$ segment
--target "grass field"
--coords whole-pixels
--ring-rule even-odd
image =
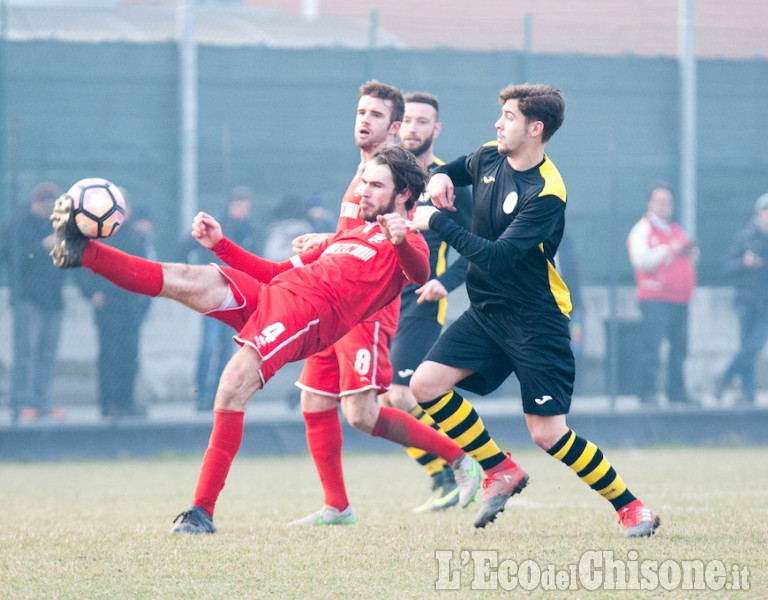
[[[350,527],[287,529],[284,523],[319,508],[322,496],[309,457],[237,458],[215,514],[219,533],[213,536],[168,536],[172,518],[188,504],[196,478],[200,457],[108,462],[0,463],[0,599],[93,599],[380,598],[384,599],[529,597],[534,598],[768,598],[768,448],[741,449],[661,449],[607,452],[611,460],[636,494],[661,514],[662,527],[653,539],[627,540],[620,535],[612,508],[582,484],[571,471],[539,451],[518,452],[515,456],[531,473],[531,484],[486,531],[470,527],[478,505],[425,515],[412,515],[409,508],[425,499],[429,485],[423,473],[402,454],[345,456],[347,483],[359,523]],[[657,589],[616,592],[602,573],[615,572],[618,560],[629,570],[650,569],[656,575],[634,580]],[[696,559],[710,571],[703,590],[684,589],[690,582],[675,582]],[[585,579],[577,575],[579,562],[599,567]],[[733,581],[749,584],[749,590],[727,590]],[[594,558],[615,561],[611,569]],[[496,559],[500,568],[487,568]]]

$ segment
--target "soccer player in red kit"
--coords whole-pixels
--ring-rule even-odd
[[[192,505],[177,517],[173,533],[215,533],[212,513],[242,439],[244,410],[250,396],[261,388],[284,363],[302,359],[335,342],[359,322],[398,296],[407,281],[425,282],[429,274],[428,251],[422,236],[408,233],[405,215],[425,186],[425,175],[411,154],[393,148],[377,155],[363,173],[364,190],[360,208],[366,223],[357,229],[340,233],[317,248],[278,264],[248,253],[223,237],[220,225],[209,215],[200,212],[193,222],[192,235],[229,266],[159,263],[131,255],[81,236],[74,222],[73,200],[65,194],[57,200],[52,217],[56,244],[51,252],[54,264],[61,268],[83,266],[131,292],[173,299],[199,312],[221,320],[237,330],[236,340],[241,346],[223,371],[215,397],[213,429],[203,461]],[[445,443],[434,450],[462,469],[464,455]],[[411,443],[407,429],[400,431],[404,443]]]
[[[398,325],[400,302],[398,298],[359,324],[336,343],[307,359],[297,384],[302,389],[301,404],[306,426],[307,443],[323,489],[324,502],[320,510],[288,524],[294,526],[353,524],[356,519],[346,493],[341,460],[342,432],[338,414],[338,404],[350,425],[368,434],[399,442],[395,432],[404,424],[414,430],[414,446],[421,450],[439,433],[428,426],[416,427],[413,416],[377,402],[377,395],[390,390],[392,378],[392,366],[389,356],[389,348]],[[364,83],[359,89],[354,135],[355,143],[360,150],[360,164],[342,199],[336,232],[358,227],[363,221],[361,210],[361,175],[367,163],[376,152],[393,145],[404,115],[404,98],[399,89],[375,80]],[[308,234],[294,240],[294,250],[301,252],[324,238],[322,234]],[[480,470],[471,468],[472,480],[458,482],[458,488],[479,487]],[[458,503],[465,508],[473,496],[460,492]]]

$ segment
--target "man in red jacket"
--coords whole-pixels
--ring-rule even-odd
[[[669,344],[666,385],[667,399],[673,403],[691,403],[685,386],[683,370],[688,348],[688,319],[689,305],[696,282],[696,268],[699,252],[680,225],[672,221],[674,197],[667,185],[655,185],[649,192],[646,214],[632,227],[627,240],[627,245],[630,261],[634,269],[638,301],[642,317],[642,332],[636,360],[638,364],[638,392],[643,404],[656,403],[660,363],[659,351],[662,340],[667,337]]]

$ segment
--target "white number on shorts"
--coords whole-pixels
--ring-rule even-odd
[[[363,375],[367,374],[369,371],[371,363],[371,354],[369,350],[365,349],[361,349],[357,351],[356,356],[355,363],[354,367],[357,372]]]
[[[281,322],[277,322],[270,325],[263,329],[261,333],[266,343],[270,343],[276,340],[285,330],[284,326]]]

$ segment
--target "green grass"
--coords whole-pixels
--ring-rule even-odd
[[[633,491],[662,515],[662,527],[653,539],[627,540],[620,535],[612,508],[577,479],[572,472],[543,453],[531,451],[514,453],[531,475],[531,484],[486,531],[470,527],[478,505],[421,516],[409,513],[429,493],[426,476],[402,454],[345,456],[346,479],[359,524],[352,526],[288,530],[284,523],[319,508],[322,495],[309,457],[237,458],[217,508],[216,522],[220,532],[213,536],[169,536],[170,520],[189,503],[199,467],[199,457],[114,462],[0,463],[0,599],[23,599],[298,598],[492,598],[522,596],[536,598],[768,598],[768,449],[664,449],[606,452]],[[750,591],[616,591],[476,590],[471,589],[479,559],[458,567],[463,550],[491,550],[506,566],[532,559],[540,568],[567,569],[589,551],[613,551],[615,559],[626,559],[633,549],[639,560],[714,560],[749,568]],[[461,577],[459,591],[435,591],[438,569],[435,550],[453,551]]]

